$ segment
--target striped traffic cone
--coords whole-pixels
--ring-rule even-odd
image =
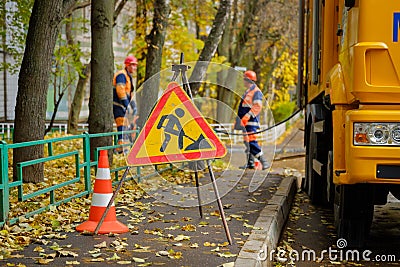
[[[109,166],[108,156],[106,150],[101,150],[98,162],[98,167],[94,187],[92,198],[92,203],[90,208],[89,217],[88,221],[84,222],[75,228],[79,232],[85,231],[94,232],[109,202],[113,195],[112,185]],[[115,205],[113,203],[106,216],[98,232],[99,234],[118,233],[124,233],[129,231],[128,227],[116,220],[116,216]]]

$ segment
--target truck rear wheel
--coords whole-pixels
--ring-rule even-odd
[[[355,185],[342,185],[336,186],[335,190],[334,213],[335,225],[338,234],[338,238],[346,239],[348,247],[360,247],[364,246],[366,238],[369,232],[373,217],[374,208],[372,191],[369,185],[363,184],[359,184]]]

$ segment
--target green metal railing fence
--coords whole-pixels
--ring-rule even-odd
[[[92,192],[92,183],[91,168],[97,167],[99,150],[113,150],[119,148],[130,147],[133,143],[121,144],[117,144],[117,136],[120,132],[91,134],[85,133],[78,135],[61,137],[13,144],[9,144],[4,141],[0,141],[0,170],[1,174],[0,195],[0,227],[6,224],[13,224],[19,221],[20,216],[27,218],[49,209],[52,206],[57,206],[78,197],[87,196]],[[65,160],[72,157],[74,160],[74,177],[64,177],[65,181],[56,184],[46,185],[29,193],[24,193],[24,186],[26,187],[28,183],[23,183],[23,168],[37,164],[49,164],[52,162]],[[11,155],[13,150],[42,144],[45,148],[45,157],[21,162],[16,165],[15,173],[10,175],[12,168],[12,162],[9,155]],[[113,136],[113,145],[96,148],[95,159],[90,159],[90,138]],[[10,214],[10,208],[14,205],[32,202],[37,205],[37,201],[33,201],[37,196],[44,200],[39,207],[33,208],[22,214]],[[156,168],[145,176],[141,174],[141,167],[136,167],[136,175],[131,175],[127,180],[135,179],[140,180],[172,168],[172,164],[161,170]],[[59,196],[57,201],[57,190],[73,185],[75,190],[80,183],[83,183],[82,190],[72,194],[67,197]],[[119,172],[127,168],[125,161],[123,165],[111,167],[110,172],[114,174],[113,185],[117,184]],[[67,146],[67,151],[57,154],[55,148],[58,145]],[[126,131],[123,134],[138,134],[138,130]],[[69,143],[79,142],[77,148]],[[9,201],[12,198],[17,199],[17,203]]]

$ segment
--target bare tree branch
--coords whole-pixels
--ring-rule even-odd
[[[87,1],[79,3],[77,3],[69,8],[70,9],[66,10],[66,16],[70,16],[74,11],[85,8],[91,5],[91,0],[87,0]]]
[[[72,13],[72,9],[77,3],[78,5],[78,0],[64,0],[63,3],[62,9],[62,13],[63,17],[70,13]]]
[[[222,0],[215,16],[213,24],[210,32],[207,38],[206,38],[204,46],[200,54],[199,58],[189,79],[190,85],[194,96],[197,94],[203,80],[205,76],[209,63],[211,59],[214,55],[217,49],[219,43],[222,37],[223,32],[229,15],[232,2],[231,0]]]
[[[127,0],[121,0],[121,2],[119,2],[119,3],[116,9],[115,9],[113,17],[114,17],[114,25],[115,23],[115,22],[121,11],[124,7],[127,2]]]

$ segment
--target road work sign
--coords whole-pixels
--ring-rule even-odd
[[[226,155],[226,149],[215,133],[181,86],[175,82],[171,82],[166,90],[157,103],[144,126],[127,157],[127,164],[133,166],[146,165],[187,161],[220,158]]]

